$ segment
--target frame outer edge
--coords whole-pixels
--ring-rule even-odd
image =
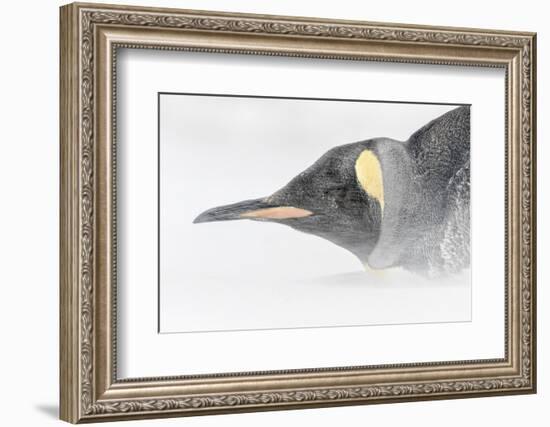
[[[457,26],[444,26],[429,24],[417,24],[389,21],[373,21],[361,19],[348,19],[342,18],[336,19],[300,15],[296,16],[280,14],[227,11],[174,7],[165,7],[122,4],[117,4],[98,2],[99,3],[85,1],[83,2],[78,1],[71,4],[83,9],[92,9],[108,11],[118,11],[123,10],[129,13],[178,14],[185,13],[197,16],[198,17],[203,16],[207,18],[244,18],[264,20],[270,21],[275,20],[282,20],[290,22],[308,24],[314,23],[319,24],[338,24],[343,26],[366,25],[379,27],[396,28],[405,28],[410,30],[447,31],[453,32],[458,31],[474,32],[480,34],[502,35],[528,37],[532,37],[537,33],[529,31],[507,30],[492,28],[481,28]]]
[[[78,278],[79,264],[79,251],[74,249],[79,247],[78,231],[79,227],[78,214],[79,210],[78,203],[78,145],[78,123],[79,117],[78,104],[78,29],[77,8],[73,5],[60,6],[60,34],[59,38],[60,58],[59,96],[60,108],[59,126],[60,142],[60,224],[60,238],[59,329],[60,362],[59,379],[60,383],[59,392],[60,397],[59,418],[64,421],[75,423],[79,421],[79,361],[80,357],[79,346],[79,282]]]
[[[87,60],[94,60],[93,38],[85,32],[90,20],[80,21],[82,9],[88,7],[93,11],[131,11],[142,12],[160,10],[136,7],[78,3],[61,7],[60,13],[61,22],[60,45],[60,128],[61,152],[60,239],[60,363],[61,419],[72,423],[235,412],[241,412],[372,403],[382,403],[385,399],[375,399],[379,395],[355,396],[356,389],[298,390],[286,393],[270,391],[259,395],[248,393],[200,396],[187,399],[157,399],[96,401],[94,358],[97,344],[90,320],[94,312],[97,294],[93,293],[97,278],[89,268],[95,265],[94,240],[97,225],[94,221],[95,178],[96,166],[93,120],[96,110],[88,111],[90,101],[95,103],[95,69],[89,72]],[[457,44],[497,46],[517,50],[530,50],[524,58],[530,62],[527,87],[526,112],[531,115],[523,124],[530,137],[522,140],[528,152],[522,159],[527,162],[525,186],[530,193],[523,201],[530,205],[524,218],[531,227],[527,234],[530,241],[525,254],[528,264],[525,306],[530,315],[524,317],[526,329],[523,358],[529,362],[522,378],[512,379],[501,386],[483,380],[462,382],[468,386],[472,383],[471,395],[452,388],[454,383],[442,384],[422,384],[423,393],[415,389],[416,384],[397,385],[400,395],[391,394],[390,402],[495,395],[533,393],[536,389],[535,291],[536,275],[536,204],[535,160],[536,122],[535,110],[536,34],[498,32],[499,36],[484,31],[468,30],[458,42],[451,37],[454,29],[427,27],[429,31],[448,31],[452,34],[435,33],[435,39],[410,30],[417,27],[405,26],[406,34],[398,34],[398,41],[411,36],[426,45]],[[320,32],[313,35],[329,39],[364,38],[360,28],[346,28],[351,33],[333,34],[332,29],[311,18],[294,18],[280,16],[275,18],[283,20],[297,37],[310,37],[309,28]],[[218,27],[214,18],[241,16],[255,24],[260,23],[261,15],[225,14],[214,12],[196,12],[202,18],[188,27],[209,31],[229,31]],[[251,33],[256,31],[254,26],[238,28],[237,32]],[[282,34],[282,29],[268,26],[264,32]],[[163,9],[167,13],[192,13],[184,10]],[[103,19],[110,24],[111,15],[107,14]],[[381,396],[387,392],[380,386]],[[304,30],[299,23],[306,23]],[[393,24],[386,24],[389,31]],[[132,21],[130,25],[142,25]],[[149,25],[146,18],[143,25]]]

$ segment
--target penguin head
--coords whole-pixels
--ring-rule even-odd
[[[278,223],[289,226],[297,230],[326,239],[352,252],[364,263],[376,244],[379,236],[384,206],[384,197],[381,165],[377,158],[375,139],[333,147],[308,168],[289,181],[285,186],[267,197],[243,201],[210,209],[202,213],[193,222],[202,223],[217,221],[248,220]]]

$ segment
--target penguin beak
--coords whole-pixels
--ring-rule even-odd
[[[266,202],[265,199],[254,199],[217,207],[207,210],[196,217],[193,223],[198,223],[246,219],[261,220],[276,220],[300,218],[312,215],[311,211],[290,206],[279,206]]]

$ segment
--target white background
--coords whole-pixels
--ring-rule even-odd
[[[0,171],[2,198],[0,245],[2,263],[0,282],[4,290],[0,305],[2,344],[0,371],[1,377],[2,425],[60,425],[56,419],[58,394],[57,378],[58,342],[58,134],[58,1],[28,1],[4,6],[2,31],[3,53],[1,84],[2,116],[2,150]],[[130,422],[124,425],[246,426],[269,425],[394,425],[405,422],[414,426],[512,425],[545,425],[550,397],[548,390],[550,381],[546,362],[550,353],[549,340],[545,333],[550,321],[545,304],[550,298],[545,288],[550,270],[544,263],[544,256],[550,249],[550,244],[542,238],[550,232],[546,218],[550,214],[548,196],[543,197],[550,173],[541,166],[539,176],[539,288],[539,391],[539,395],[498,397],[492,398],[265,413],[155,421]],[[467,0],[449,5],[434,1],[357,2],[352,0],[333,2],[314,2],[283,0],[269,2],[206,0],[144,2],[135,0],[135,4],[181,7],[384,21],[539,31],[539,118],[550,115],[547,84],[543,77],[550,73],[550,62],[545,52],[549,51],[547,15],[542,2],[531,1],[515,2],[502,1],[485,3]],[[539,119],[539,165],[548,162],[550,154],[543,141],[548,139],[548,127]]]

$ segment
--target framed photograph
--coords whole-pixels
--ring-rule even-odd
[[[528,393],[536,391],[536,328],[535,33],[421,26],[74,3],[61,8],[61,214],[60,353],[61,419],[74,423],[85,422]]]

